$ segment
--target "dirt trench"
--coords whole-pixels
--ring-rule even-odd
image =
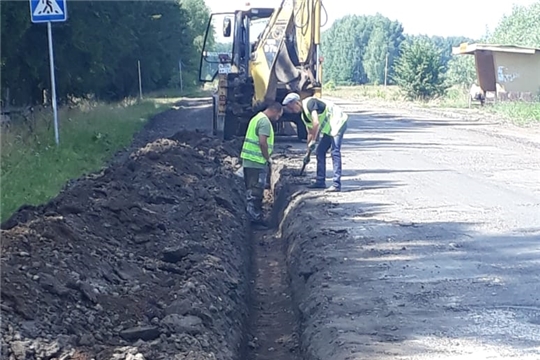
[[[165,136],[170,129],[171,118],[165,124],[157,122],[153,133],[137,136],[131,149],[118,155],[104,171],[72,181],[53,201],[41,206],[24,206],[2,225],[1,242],[1,358],[11,360],[50,359],[99,360],[262,359],[298,360],[302,358],[297,334],[298,324],[287,271],[284,243],[277,229],[288,198],[283,165],[278,165],[273,173],[271,190],[267,195],[267,210],[275,228],[265,231],[252,232],[245,214],[245,204],[242,180],[235,175],[241,142],[233,141],[225,144],[200,132],[181,131],[170,137]]]
[[[252,273],[252,297],[250,303],[250,320],[248,330],[248,345],[246,354],[242,359],[251,360],[268,360],[272,359],[291,360],[299,360],[304,359],[298,334],[301,325],[298,321],[298,312],[294,299],[286,260],[287,242],[283,238],[280,229],[280,225],[283,219],[283,213],[290,199],[291,191],[289,185],[291,171],[283,164],[284,152],[282,148],[281,162],[278,158],[272,169],[270,180],[270,190],[266,194],[266,213],[270,228],[264,231],[254,231],[253,236]]]

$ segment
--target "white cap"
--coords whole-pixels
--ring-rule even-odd
[[[299,95],[295,93],[290,93],[283,99],[282,104],[284,106],[296,101],[300,101],[301,99]]]

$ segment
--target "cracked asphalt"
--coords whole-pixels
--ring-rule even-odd
[[[367,104],[336,100],[350,113],[350,122],[343,146],[344,165],[343,190],[339,195],[310,192],[298,194],[290,206],[293,215],[286,218],[283,224],[284,235],[288,242],[288,264],[291,275],[293,294],[300,311],[303,330],[300,337],[309,359],[339,360],[368,359],[540,359],[540,132],[536,129],[520,129],[488,122],[438,118],[429,114],[398,109],[372,108]],[[331,178],[331,161],[328,157],[328,177]],[[295,144],[293,148],[302,149],[306,146]],[[313,176],[314,163],[308,169]]]

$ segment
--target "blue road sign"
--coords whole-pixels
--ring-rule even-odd
[[[66,0],[30,0],[30,5],[31,19],[32,23],[60,22],[63,22],[67,20],[67,11]]]

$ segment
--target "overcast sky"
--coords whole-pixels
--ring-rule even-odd
[[[323,0],[323,4],[327,10],[329,18],[328,26],[335,20],[348,14],[373,15],[378,12],[393,20],[399,20],[403,25],[406,33],[448,36],[465,36],[473,38],[478,38],[485,34],[486,26],[493,29],[503,15],[510,13],[513,4],[528,5],[535,2],[535,0],[510,0],[506,1],[468,0],[435,1],[421,0],[379,0],[375,1],[355,0]],[[204,0],[212,11],[231,11],[243,6],[248,2],[254,7],[272,7],[280,4],[282,0]]]

